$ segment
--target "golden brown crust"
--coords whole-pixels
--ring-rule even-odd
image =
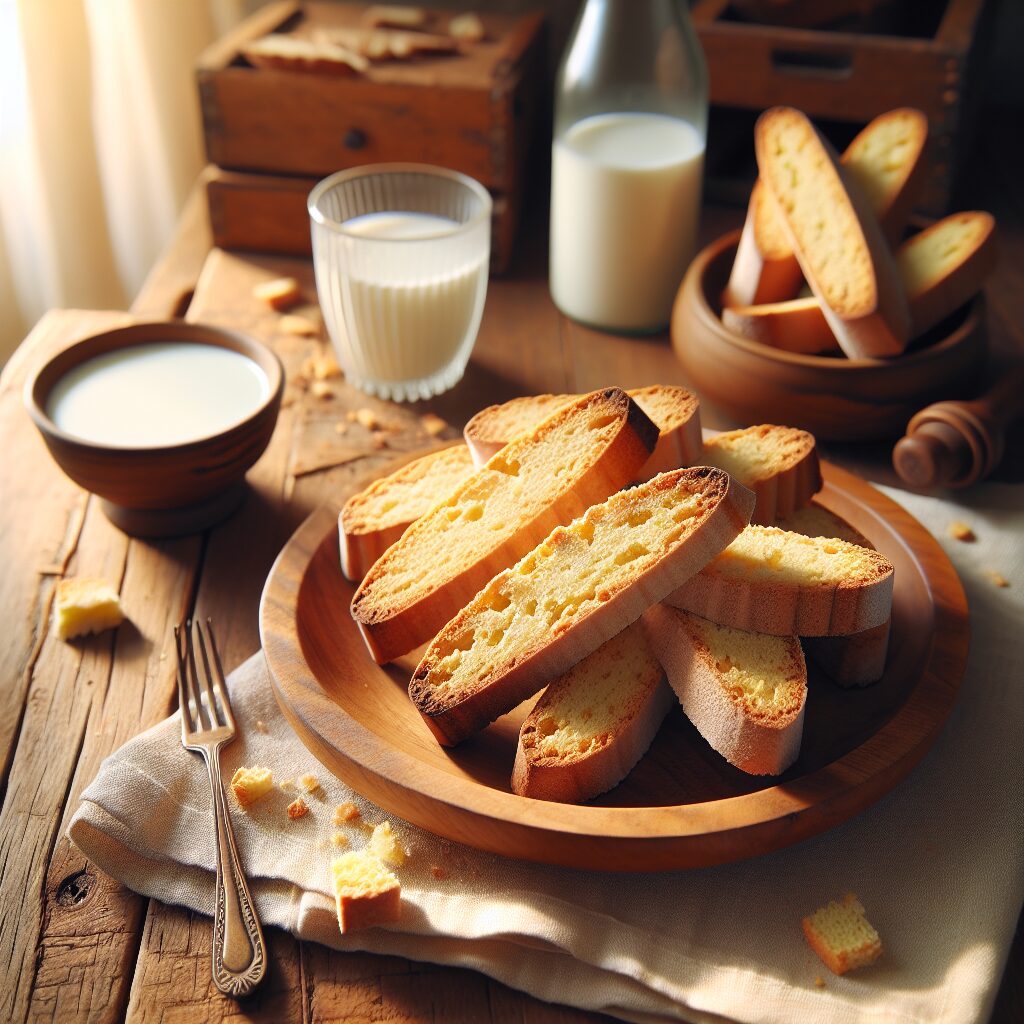
[[[658,437],[658,429],[622,389],[610,388],[586,396],[557,411],[529,435],[520,436],[454,492],[447,501],[416,521],[367,573],[352,600],[351,612],[372,655],[379,664],[392,660],[427,641],[498,572],[530,550],[556,526],[570,520],[628,483],[647,459]],[[485,484],[491,501],[495,492],[513,496],[522,480],[522,471],[541,446],[558,451],[568,447],[569,432],[577,429],[581,420],[604,433],[583,449],[583,468],[570,467],[559,478],[546,480],[547,490],[528,506],[520,502],[517,515],[491,529],[487,501],[471,498]],[[472,558],[459,546],[460,526],[447,530],[444,560],[438,563],[436,553],[443,519],[464,502],[482,509],[472,521],[482,523],[473,535],[477,553]],[[395,597],[393,584],[396,565],[408,569],[420,562],[415,580]]]
[[[516,566],[496,576],[433,640],[410,681],[409,695],[439,742],[452,746],[519,704],[547,682],[587,656],[665,596],[728,545],[749,520],[754,495],[716,468],[700,467],[665,474],[594,507],[569,528],[560,527]],[[489,664],[482,676],[454,689],[439,672],[443,659],[473,635],[474,623],[496,602],[510,600],[504,591],[513,590],[519,576],[528,575],[525,569],[549,550],[556,559],[560,550],[570,551],[583,532],[604,521],[614,524],[642,501],[655,501],[662,496],[683,501],[682,495],[702,495],[698,510],[687,519],[687,526],[663,550],[629,563],[629,568],[595,581],[593,597],[549,627],[541,625],[529,632],[514,653]]]

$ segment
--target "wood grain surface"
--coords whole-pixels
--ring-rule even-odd
[[[396,408],[361,396],[336,379],[328,382],[331,398],[318,398],[301,385],[305,360],[323,350],[323,340],[289,336],[277,314],[252,299],[252,284],[284,273],[295,274],[313,298],[311,267],[299,260],[246,258],[211,249],[201,196],[192,197],[167,258],[152,272],[132,311],[150,317],[181,315],[248,331],[272,345],[284,362],[290,385],[271,446],[251,472],[247,502],[231,521],[205,535],[158,543],[130,541],[108,524],[96,505],[56,469],[21,405],[21,385],[35,360],[74,337],[127,321],[126,314],[82,311],[48,314],[4,369],[0,384],[0,430],[5,441],[0,548],[0,604],[6,626],[0,652],[0,757],[3,787],[0,832],[0,960],[5,964],[0,996],[0,1020],[214,1022],[425,1021],[549,1024],[603,1020],[599,1016],[542,1003],[472,972],[417,964],[398,958],[337,953],[270,931],[270,975],[257,996],[241,1005],[218,995],[209,980],[211,920],[137,896],[96,870],[63,837],[65,825],[105,756],[174,709],[170,625],[191,609],[214,616],[226,666],[233,667],[258,648],[258,599],[273,560],[311,511],[375,476],[393,458],[431,443],[418,417],[429,407]],[[584,392],[612,381],[631,388],[654,382],[685,382],[665,335],[628,340],[588,330],[559,317],[546,292],[544,209],[537,209],[508,276],[491,283],[480,338],[464,382],[428,405],[457,429],[479,406],[530,392]],[[988,291],[992,338],[1000,355],[1024,349],[1024,207],[1018,183],[1024,140],[1000,129],[984,134],[972,187],[959,204],[991,209],[999,218],[1004,257]],[[130,621],[115,633],[62,644],[49,635],[50,603],[57,578],[84,572],[104,574],[119,584]],[[1024,1019],[1024,943],[1017,937],[992,1019],[999,1024]],[[884,477],[889,450],[836,447],[830,455]],[[373,432],[352,424],[343,435],[334,428],[358,407],[374,409],[392,425],[379,448]],[[707,208],[702,228],[705,242],[740,224],[743,210]],[[297,454],[315,447],[320,468],[304,472]],[[707,406],[706,424],[729,427],[729,420]],[[998,477],[1011,480],[1023,463],[1012,457]],[[319,319],[312,303],[300,312]]]

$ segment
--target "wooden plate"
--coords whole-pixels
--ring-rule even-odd
[[[340,574],[336,509],[324,508],[311,515],[281,553],[268,578],[260,608],[261,637],[281,708],[305,745],[332,772],[387,811],[441,836],[504,855],[585,869],[658,870],[710,865],[760,854],[820,833],[862,811],[898,783],[929,748],[953,706],[964,671],[969,634],[966,598],[954,569],[932,536],[899,506],[855,476],[826,463],[820,502],[864,533],[896,566],[892,632],[887,673],[879,683],[862,689],[842,690],[811,668],[803,744],[799,760],[782,776],[766,779],[744,775],[711,750],[678,709],[672,711],[648,753],[621,785],[586,806],[563,805],[515,796],[508,787],[519,727],[531,701],[451,751],[439,747],[405,695],[416,655],[381,669],[371,661],[347,609],[354,589]]]

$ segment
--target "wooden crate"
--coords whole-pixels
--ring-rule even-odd
[[[359,26],[364,5],[286,0],[261,9],[201,56],[197,72],[208,167],[206,179],[215,243],[223,247],[286,253],[309,252],[309,225],[304,198],[317,180],[338,169],[380,162],[405,161],[436,164],[466,173],[487,187],[496,201],[492,266],[499,271],[507,265],[524,201],[531,151],[544,119],[544,18],[537,13],[518,16],[481,13],[487,37],[456,55],[374,63],[366,73],[349,77],[251,67],[239,52],[246,43],[274,31],[307,38],[332,29]],[[435,12],[440,26],[453,12]]]
[[[930,121],[931,166],[921,210],[934,216],[946,212],[960,166],[972,143],[981,83],[982,59],[994,5],[988,0],[948,0],[941,4],[907,3],[886,10],[890,20],[883,31],[858,31],[849,25],[844,29],[804,29],[754,23],[739,19],[729,0],[698,0],[692,14],[709,67],[712,116],[709,137],[709,172],[720,179],[733,175],[753,178],[752,116],[736,116],[741,112],[757,112],[777,104],[794,106],[809,114],[840,149],[870,119],[898,106],[921,108]],[[739,171],[737,156],[745,157],[745,166]]]

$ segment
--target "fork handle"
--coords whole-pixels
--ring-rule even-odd
[[[212,978],[217,989],[226,995],[240,997],[249,994],[262,979],[266,970],[266,950],[263,934],[239,860],[221,779],[218,748],[205,754],[212,788],[217,844],[215,907],[212,959]]]

